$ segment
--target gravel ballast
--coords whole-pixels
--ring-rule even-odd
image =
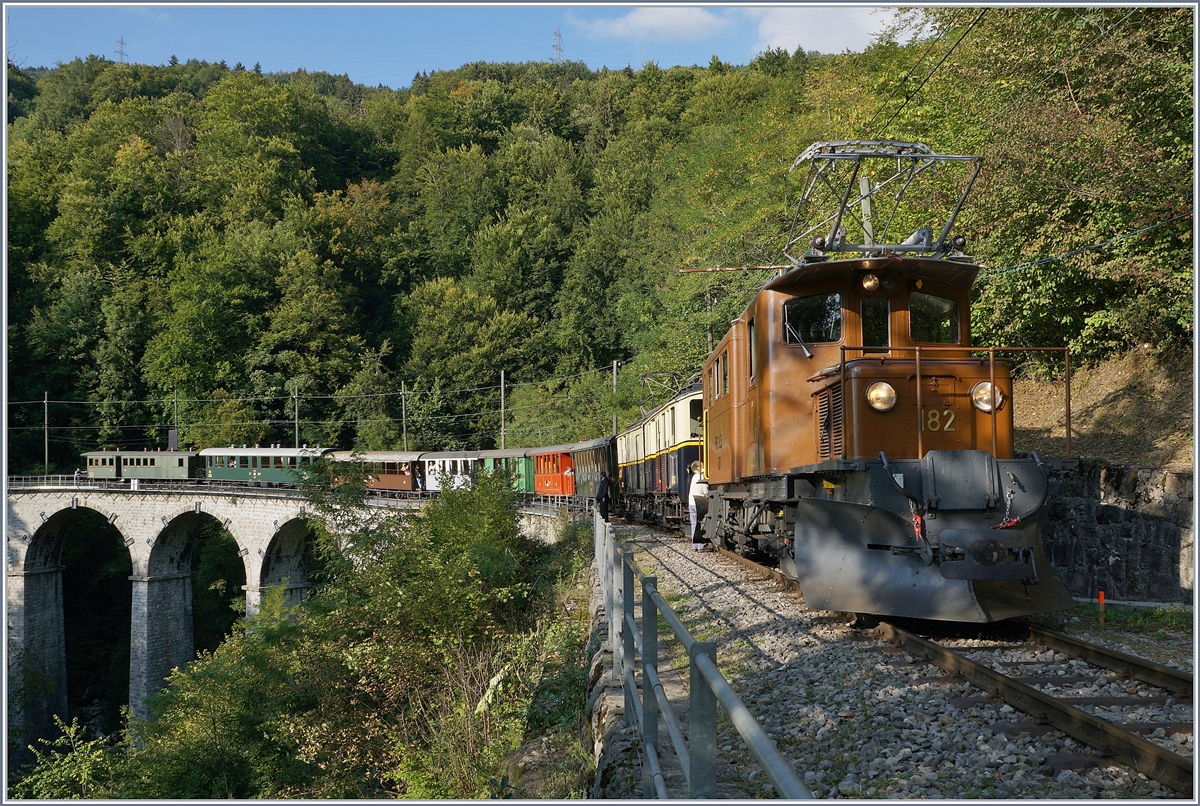
[[[659,577],[659,588],[697,639],[717,641],[718,667],[816,796],[863,799],[892,798],[1172,798],[1180,795],[1128,767],[1095,758],[1094,751],[1055,730],[1030,729],[1028,717],[1000,701],[979,702],[985,693],[882,641],[873,631],[851,627],[845,614],[808,610],[799,595],[715,552],[696,553],[677,535],[642,527],[618,525],[615,534],[633,550],[641,572]],[[1038,674],[1043,668],[1027,662],[1045,660],[1065,675],[1094,674],[1096,681],[1064,684],[1081,697],[1163,693],[1154,689],[1105,682],[1093,667],[1071,664],[1048,650],[996,649],[997,643],[979,639],[938,640],[987,664],[1021,662],[1019,675]],[[772,788],[722,711],[718,740],[718,776],[723,796],[772,797]],[[1136,721],[1192,722],[1192,703],[1171,701],[1137,708]],[[1187,756],[1193,754],[1193,735],[1160,733],[1146,737]],[[1089,707],[1091,712],[1111,717],[1112,711]],[[1191,659],[1191,647],[1180,648],[1179,656]],[[1129,652],[1115,635],[1109,642]]]

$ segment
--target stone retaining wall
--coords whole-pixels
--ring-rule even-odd
[[[587,708],[588,718],[588,745],[592,751],[595,770],[588,795],[589,799],[637,799],[641,797],[640,766],[634,752],[634,738],[631,730],[625,726],[623,687],[613,673],[613,653],[608,641],[608,624],[602,589],[597,573],[593,570],[590,604],[591,620],[591,633],[587,651],[590,661]]]
[[[1193,473],[1142,469],[1094,460],[1083,460],[1075,473],[1051,481],[1051,495],[1060,496],[1047,517],[1043,539],[1051,562],[1075,597],[1095,599],[1102,589],[1107,600],[1191,605],[1193,599],[1195,570],[1193,504]]]

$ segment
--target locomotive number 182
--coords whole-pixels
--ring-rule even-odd
[[[921,430],[932,431],[952,432],[957,430],[954,426],[956,415],[952,409],[935,409],[924,409],[921,419]]]

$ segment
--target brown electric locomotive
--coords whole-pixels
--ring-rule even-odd
[[[1012,384],[1008,348],[982,348],[970,344],[970,289],[982,267],[964,253],[965,239],[949,233],[981,165],[978,157],[937,155],[921,144],[886,141],[815,143],[792,166],[810,168],[787,249],[790,268],[764,285],[703,365],[705,472],[710,484],[706,533],[713,542],[743,554],[775,559],[783,573],[799,581],[809,607],[866,614],[982,622],[1070,607],[1073,600],[1049,564],[1039,536],[1048,501],[1049,474],[1071,461],[1014,457]],[[958,202],[936,235],[927,210],[955,189]],[[917,226],[904,241],[888,243],[888,230]],[[799,242],[809,247],[802,257],[790,256]]]

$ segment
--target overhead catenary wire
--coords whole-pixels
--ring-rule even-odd
[[[1061,64],[1023,94],[1003,108],[976,126],[975,131],[980,130],[1003,115],[1026,98],[1055,75],[1065,70],[1069,62],[1104,38],[1108,36],[1131,17],[1134,13],[1143,9],[1135,8],[1106,30],[1102,31],[1068,58],[1064,59]]]
[[[938,63],[922,81],[918,87],[906,96],[904,103],[897,109],[885,124],[881,127],[879,133],[874,137],[879,138],[888,128],[900,113],[941,67],[967,36],[982,19],[989,9],[983,8],[979,14],[969,25],[962,35],[950,48]]]
[[[415,390],[411,387],[406,391],[393,391],[347,395],[299,395],[301,401],[368,399],[436,394],[446,395],[498,390],[499,384],[453,389],[428,389]],[[175,401],[172,397],[128,400],[63,400],[49,399],[49,403],[64,405],[75,405],[88,406],[169,404]],[[197,403],[218,404],[236,402],[276,402],[293,400],[293,394],[279,396],[260,396],[205,398],[178,398],[178,403]],[[586,376],[611,372],[610,365],[601,368],[553,377],[537,381],[523,381],[507,383],[507,388],[522,386],[547,386]],[[8,401],[7,405],[43,405],[47,400]]]
[[[905,85],[909,78],[929,54],[933,52],[934,48],[946,35],[953,27],[958,17],[957,13],[942,33],[933,41],[929,45],[904,76],[900,80],[889,96],[881,105],[871,119],[862,129],[869,132],[875,121],[897,94]]]
[[[595,402],[600,400],[600,394],[594,390],[584,390],[582,394],[559,395],[547,400],[508,407],[508,413],[559,406],[564,402]],[[49,431],[75,431],[168,429],[173,427],[170,423],[132,424],[111,423],[99,425],[82,425],[48,426]],[[299,419],[299,425],[344,425],[393,423],[401,423],[403,419],[392,417],[358,417],[351,416],[334,419],[316,420]],[[269,426],[295,423],[294,419],[258,418],[247,420],[232,421],[192,422],[187,423],[187,428],[202,428],[262,425]],[[477,411],[432,415],[411,415],[408,421],[419,423],[446,421],[499,416],[499,411],[491,409]],[[8,431],[45,431],[47,426],[10,426]]]
[[[1182,219],[1190,217],[1194,214],[1190,211],[1157,223],[1113,237],[1104,241],[1075,249],[1056,255],[1027,262],[994,269],[985,269],[981,274],[990,276],[1009,273],[1024,270],[1059,261],[1089,251],[1102,248],[1116,242],[1153,230]]]

